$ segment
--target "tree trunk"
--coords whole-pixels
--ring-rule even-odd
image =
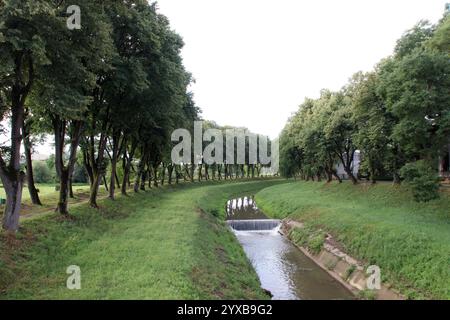
[[[119,151],[119,145],[120,133],[115,132],[113,135],[113,143],[111,159],[111,174],[109,192],[109,198],[112,200],[116,199],[115,198],[115,191],[116,181],[115,181],[117,173],[116,170],[117,166],[117,162]]]
[[[88,154],[86,150],[83,150],[83,164],[87,174],[88,174],[89,183],[92,184],[93,182],[93,173],[92,168],[90,165],[88,158]]]
[[[72,121],[71,124],[72,130],[71,135],[70,152],[68,164],[64,165],[63,157],[64,151],[64,141],[66,129],[66,121],[61,120],[58,116],[52,118],[55,138],[55,165],[57,174],[60,180],[59,203],[58,201],[57,211],[64,215],[68,214],[68,206],[69,180],[71,178],[76,160],[76,154],[82,129],[82,121]]]
[[[327,178],[327,183],[331,183],[332,182],[332,178],[333,176],[330,170],[325,170]]]
[[[11,143],[9,165],[7,165],[0,153],[0,175],[6,194],[6,204],[3,219],[2,227],[8,231],[17,231],[19,224],[24,174],[20,169],[20,150],[23,137],[21,130],[24,122],[24,108],[25,102],[33,84],[34,78],[34,63],[32,58],[28,51],[21,50],[16,52],[14,58],[14,72],[11,74],[15,80],[10,89],[11,95]],[[26,72],[28,80],[25,84],[24,78]]]
[[[183,179],[185,182],[191,179],[190,176],[190,172],[189,165],[187,164],[183,164],[185,165],[180,165],[180,172],[183,172],[184,170]]]
[[[164,186],[165,182],[166,169],[166,165],[163,161],[162,166],[161,181],[161,185]]]
[[[335,170],[333,170],[332,173],[333,176],[337,179],[339,183],[342,183],[342,180],[339,176]]]
[[[190,176],[191,182],[194,182],[194,178],[195,164],[191,164],[191,171]]]
[[[26,162],[26,170],[27,184],[31,200],[34,205],[42,205],[42,204],[39,197],[37,189],[36,190],[33,174],[32,158],[31,151],[31,144],[28,130],[24,124],[23,128],[24,140],[24,147]]]
[[[104,186],[107,192],[108,191],[109,191],[108,185],[107,182],[106,177],[103,173],[102,175],[102,178]]]
[[[17,101],[12,109],[12,113],[11,144],[11,150],[10,165],[7,166],[0,154],[0,174],[4,187],[6,195],[6,204],[3,219],[3,229],[10,231],[17,231],[19,226],[19,220],[21,207],[22,193],[24,174],[20,169],[20,147],[22,139],[21,130],[23,119],[23,106],[19,103]]]
[[[198,181],[200,182],[202,179],[202,174],[203,164],[199,164],[198,167]]]
[[[357,179],[354,175],[351,169],[351,168],[348,167],[344,167],[344,169],[348,176],[352,182],[354,184],[358,184],[358,180]]]
[[[376,182],[376,178],[375,171],[374,170],[370,170],[370,178],[371,184],[376,184],[377,180]]]
[[[150,190],[152,188],[152,184],[154,176],[154,173],[151,165],[149,162],[148,167],[148,168],[146,172],[146,177],[148,177],[148,186]]]
[[[169,164],[168,167],[168,184],[170,185],[172,184],[172,180],[173,168],[174,170],[173,164]]]
[[[74,178],[70,177],[69,180],[69,188],[68,186],[69,194],[69,198],[73,199],[74,197],[73,189],[72,180]]]
[[[101,174],[98,172],[94,172],[93,178],[93,182],[91,185],[90,192],[89,205],[93,208],[98,208],[98,205],[96,201],[97,199],[99,188],[101,182],[102,174]]]
[[[149,175],[149,170],[143,170],[141,176],[140,187],[138,188],[142,191],[144,191],[146,190],[145,185],[145,183],[147,179],[147,176],[151,182],[151,179]]]
[[[97,157],[94,162],[94,182],[92,187],[90,191],[91,191],[89,203],[92,208],[98,208],[97,199],[100,184],[103,178],[105,183],[105,187],[108,191],[105,175],[105,168],[103,168],[103,159],[106,145],[106,134],[105,136],[101,136],[100,139],[98,148]],[[91,158],[95,157],[92,153]]]
[[[218,164],[217,167],[218,180],[221,181],[222,179],[222,170],[223,166],[222,164]]]
[[[399,174],[396,172],[394,172],[393,175],[393,184],[395,185],[399,185],[401,184],[401,180]]]
[[[57,210],[60,214],[67,215],[68,213],[68,200],[69,178],[69,173],[67,169],[63,169],[60,173],[60,185],[59,198],[57,206]]]
[[[322,181],[321,172],[319,172],[321,171],[317,172],[316,176],[317,178],[317,182],[321,182]]]
[[[141,182],[142,175],[144,171],[145,167],[145,160],[146,162],[145,156],[146,158],[144,151],[143,153],[138,166],[138,170],[136,174],[136,178],[134,186],[134,191],[136,194],[139,190]]]
[[[336,156],[340,159],[343,166],[344,170],[347,174],[349,178],[352,182],[354,184],[358,184],[358,180],[357,179],[354,175],[351,169],[352,163],[353,163],[354,155],[355,151],[346,150],[345,152],[341,153],[337,152]],[[345,157],[344,159],[344,155],[345,153]]]
[[[205,180],[208,181],[209,179],[209,170],[208,172],[209,168],[209,165],[205,163],[204,165],[205,173]]]
[[[127,158],[126,159],[126,155],[124,155],[124,162],[123,169],[124,173],[122,181],[121,192],[122,195],[127,195],[127,188],[128,176],[130,171],[131,165]]]
[[[159,185],[158,178],[159,180],[158,174],[158,170],[159,164],[154,164],[153,167],[153,175],[154,185],[157,189],[159,186]]]
[[[5,192],[7,196],[5,210],[4,209],[3,221],[2,225],[5,230],[13,231],[17,231],[19,226],[19,220],[21,205],[23,185],[23,177],[9,183],[10,182],[4,183]]]

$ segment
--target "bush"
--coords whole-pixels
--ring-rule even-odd
[[[42,161],[34,161],[33,164],[33,169],[34,179],[36,183],[49,183],[53,182],[53,176],[51,171],[48,167],[46,163]]]
[[[75,183],[87,183],[88,181],[88,177],[85,168],[77,163],[75,163],[74,169],[72,177],[72,182]]]
[[[423,160],[415,162],[406,164],[400,171],[400,175],[404,180],[411,188],[414,198],[418,202],[427,202],[439,198],[439,177],[437,173],[428,163]]]

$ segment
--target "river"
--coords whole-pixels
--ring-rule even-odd
[[[354,299],[353,294],[305,255],[287,239],[278,232],[279,226],[266,223],[259,224],[268,218],[258,208],[252,196],[229,200],[226,206],[228,223],[240,231],[232,228],[259,277],[262,287],[272,293],[273,299],[290,300],[318,300],[341,299]]]

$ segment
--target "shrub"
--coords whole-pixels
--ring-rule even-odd
[[[74,169],[72,177],[72,182],[75,183],[87,183],[88,181],[88,177],[85,169],[84,166],[80,165],[77,163],[75,163]]]
[[[33,164],[33,171],[34,179],[36,183],[49,183],[53,182],[53,176],[51,171],[48,167],[46,163],[42,161],[34,161]]]
[[[417,202],[427,202],[439,198],[439,179],[438,175],[434,169],[426,162],[424,160],[420,160],[415,162],[406,164],[400,171],[400,175],[404,180],[410,187],[412,191],[414,198]]]

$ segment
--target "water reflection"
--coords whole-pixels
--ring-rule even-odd
[[[254,196],[249,197],[245,196],[245,197],[229,200],[226,205],[227,219],[230,220],[245,220],[264,219],[268,219],[258,208],[254,200]]]

